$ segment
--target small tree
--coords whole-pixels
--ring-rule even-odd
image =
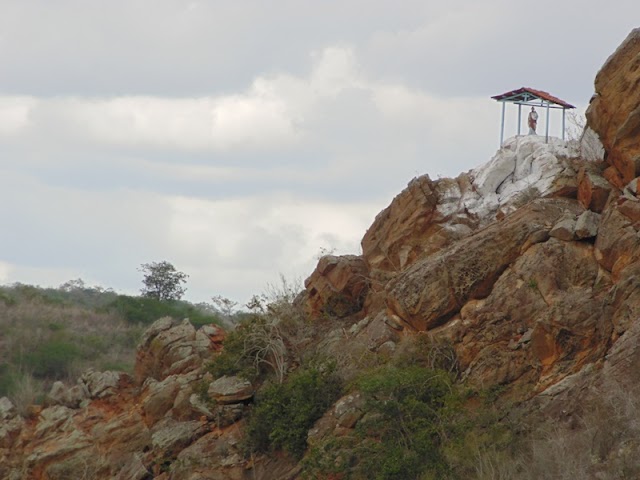
[[[225,321],[232,322],[233,320],[234,310],[239,303],[227,298],[220,295],[212,296],[212,301],[215,306],[216,311],[223,317]]]
[[[172,300],[180,300],[187,289],[181,285],[187,282],[188,275],[182,272],[176,270],[172,264],[166,261],[154,262],[141,265],[139,269],[144,275],[143,281],[144,287],[141,291],[143,296],[156,299],[161,301]]]

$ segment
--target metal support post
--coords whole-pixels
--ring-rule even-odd
[[[518,104],[518,122],[517,135],[520,135],[521,133],[521,109],[522,105],[520,104]]]
[[[503,101],[502,104],[501,126],[500,143],[500,147],[502,147],[504,135],[504,128],[505,114],[505,110],[506,102]]]
[[[546,116],[546,129],[545,142],[548,143],[549,137],[549,119],[550,107],[550,103],[551,102],[547,101]]]

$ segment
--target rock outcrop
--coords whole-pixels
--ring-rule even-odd
[[[362,240],[364,266],[358,273],[369,271],[370,286],[360,314],[345,319],[356,323],[349,329],[351,346],[389,354],[403,335],[426,331],[450,341],[457,353],[466,378],[479,386],[506,385],[515,398],[528,398],[588,365],[602,362],[611,343],[616,312],[606,304],[622,267],[635,260],[635,232],[616,207],[636,200],[609,201],[618,190],[605,179],[600,164],[579,159],[577,150],[556,139],[546,143],[542,137],[520,137],[508,140],[489,163],[454,179],[430,180],[427,175],[413,180],[374,221]],[[313,298],[309,289],[323,280],[327,260],[323,259],[307,282],[308,299]],[[346,340],[336,340],[331,348],[338,352],[347,348]],[[323,311],[322,298],[316,295],[312,305],[314,311]],[[349,285],[348,269],[342,269],[340,284]],[[331,256],[332,265],[341,261]]]
[[[210,358],[220,347],[224,334],[218,326],[208,325],[197,330],[187,321],[178,323],[166,318],[157,321],[146,331],[139,346],[136,366],[137,380],[125,373],[88,371],[82,375],[76,386],[66,387],[58,381],[54,384],[45,406],[36,408],[29,418],[22,418],[7,398],[0,398],[0,478],[11,480],[67,480],[76,478],[138,480],[154,478],[167,480],[220,479],[254,479],[251,467],[270,473],[271,469],[283,478],[297,467],[285,461],[257,458],[254,465],[248,465],[239,448],[241,421],[245,407],[243,403],[254,394],[247,382],[237,379],[215,381],[202,368],[204,359]],[[198,393],[203,387],[218,393],[221,405],[205,404]]]
[[[596,80],[596,92],[588,112],[589,136],[597,135],[604,147],[606,162],[581,158],[579,145],[529,136],[509,139],[489,163],[454,179],[431,180],[427,175],[414,179],[376,218],[362,240],[364,271],[368,271],[370,286],[359,315],[346,317],[351,345],[387,353],[404,335],[425,331],[452,343],[468,381],[486,387],[501,385],[514,399],[529,399],[589,367],[599,372],[606,361],[608,370],[621,370],[623,352],[631,352],[637,316],[636,272],[640,258],[640,88],[640,29],[635,29],[604,65]],[[308,289],[324,277],[322,262],[308,281]],[[331,345],[335,352],[345,348],[346,341],[337,340]],[[323,311],[323,299],[316,296],[313,311]],[[351,281],[341,276],[341,285]]]
[[[606,161],[612,168],[609,173],[609,177],[613,184],[626,185],[640,175],[640,77],[638,73],[640,66],[640,28],[635,28],[616,51],[608,59],[597,75],[595,82],[595,93],[586,114],[589,126],[598,134],[606,152]]]
[[[337,257],[330,254],[321,258],[314,272],[304,283],[307,290],[307,302],[309,315],[316,318],[325,315],[335,316],[341,318],[357,313],[362,310],[369,287],[369,271],[363,258],[353,255]]]

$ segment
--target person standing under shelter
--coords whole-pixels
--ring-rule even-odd
[[[532,107],[528,117],[529,135],[536,135],[537,122],[538,118],[538,113],[536,112],[534,107]]]

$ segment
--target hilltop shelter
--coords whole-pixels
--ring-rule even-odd
[[[521,88],[491,97],[497,101],[502,103],[501,130],[500,137],[500,145],[503,145],[504,135],[505,109],[507,103],[513,103],[518,105],[518,120],[517,135],[521,135],[522,111],[522,106],[539,107],[546,110],[545,127],[545,141],[548,142],[549,134],[549,119],[550,109],[562,109],[562,138],[564,141],[565,135],[565,113],[567,109],[574,109],[576,107],[546,92],[526,87]]]

